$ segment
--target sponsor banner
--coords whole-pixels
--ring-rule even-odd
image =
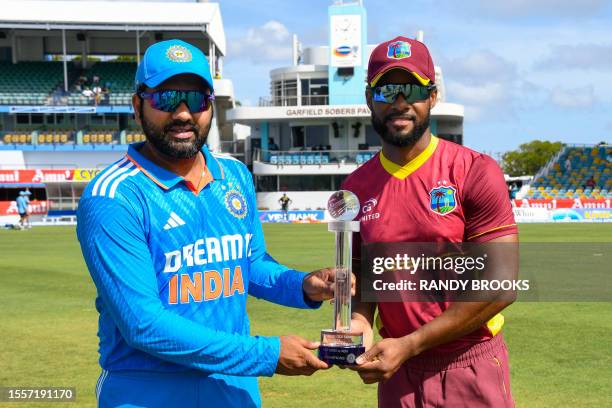
[[[73,181],[73,169],[37,169],[35,170],[31,169],[29,170],[0,170],[0,183],[37,183],[60,182]]]
[[[262,223],[319,223],[325,220],[325,210],[305,210],[301,211],[295,210],[285,212],[272,210],[270,211],[259,211],[259,216]]]
[[[28,214],[33,215],[43,215],[47,214],[49,205],[48,201],[42,201],[34,200],[29,202],[28,209]],[[4,216],[19,215],[15,201],[0,201],[0,216]]]
[[[562,209],[551,210],[551,220],[555,222],[612,222],[612,208],[600,208],[596,209],[576,208],[572,209],[570,208],[562,208]]]
[[[101,169],[90,169],[78,168],[73,170],[73,180],[76,181],[91,181],[96,175],[100,173]]]
[[[515,219],[517,223],[530,222],[548,222],[550,219],[550,210],[543,208],[518,208],[514,207],[513,210]]]
[[[612,208],[612,199],[607,198],[595,199],[566,198],[562,199],[516,199],[512,200],[513,207],[524,208],[545,208],[551,210],[559,208]]]

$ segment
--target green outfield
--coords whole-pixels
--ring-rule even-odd
[[[97,314],[94,308],[95,290],[83,263],[73,227],[40,227],[27,231],[0,231],[0,386],[71,386],[77,389],[77,403],[51,405],[55,407],[95,406],[94,388],[99,372],[97,361]],[[612,406],[612,303],[516,303],[507,310],[504,332],[510,351],[513,393],[519,407],[593,407]],[[260,384],[265,407],[375,407],[376,387],[362,384],[356,374],[347,370],[332,369],[306,378],[277,377],[261,379]],[[265,225],[265,231],[270,253],[280,261],[298,269],[310,270],[332,263],[333,239],[324,225]],[[330,305],[318,311],[292,310],[250,298],[249,309],[253,333],[265,335],[297,334],[316,340],[320,329],[330,327]],[[612,224],[577,224],[537,225],[521,225],[521,240],[545,242],[612,242]]]

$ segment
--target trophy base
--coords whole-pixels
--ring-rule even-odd
[[[319,359],[331,365],[338,365],[347,366],[356,365],[355,359],[366,351],[362,343],[362,334],[356,334],[345,332],[338,332],[331,330],[325,330],[321,332],[321,344],[318,350],[318,355]]]
[[[336,365],[347,366],[356,365],[355,359],[365,352],[365,347],[361,345],[321,345],[318,350],[318,355],[319,359],[331,365]]]

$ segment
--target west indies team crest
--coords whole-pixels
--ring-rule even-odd
[[[235,190],[231,190],[226,193],[225,198],[225,204],[227,209],[234,217],[242,219],[247,215],[248,210],[247,206],[246,201],[243,196],[239,191]]]
[[[396,41],[389,44],[387,52],[387,57],[391,59],[402,59],[407,58],[411,56],[411,46],[408,42],[404,41]]]
[[[453,211],[456,207],[456,189],[451,186],[438,186],[440,187],[433,188],[430,192],[430,207],[432,211],[440,215],[445,215]]]

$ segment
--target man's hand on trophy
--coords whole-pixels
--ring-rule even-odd
[[[361,316],[357,317],[356,318],[354,314],[350,325],[352,333],[358,333],[362,334],[363,338],[363,345],[366,349],[366,351],[370,349],[374,342],[374,336],[373,329],[370,323]]]
[[[334,297],[336,270],[335,268],[323,268],[309,273],[304,280],[302,287],[305,294],[311,301],[322,301],[335,298]],[[356,278],[354,274],[352,274],[351,285],[351,295],[354,296],[356,292]]]
[[[330,368],[328,364],[318,359],[310,350],[315,350],[319,347],[319,343],[310,341],[295,335],[280,336],[280,354],[276,369],[277,374],[293,376],[300,375],[310,376],[317,370]]]
[[[410,342],[409,336],[399,338],[386,338],[375,344],[365,353],[358,357],[356,361],[357,366],[349,367],[353,370],[357,371],[364,383],[369,384],[388,380],[399,368],[404,362],[414,354],[414,350]]]

